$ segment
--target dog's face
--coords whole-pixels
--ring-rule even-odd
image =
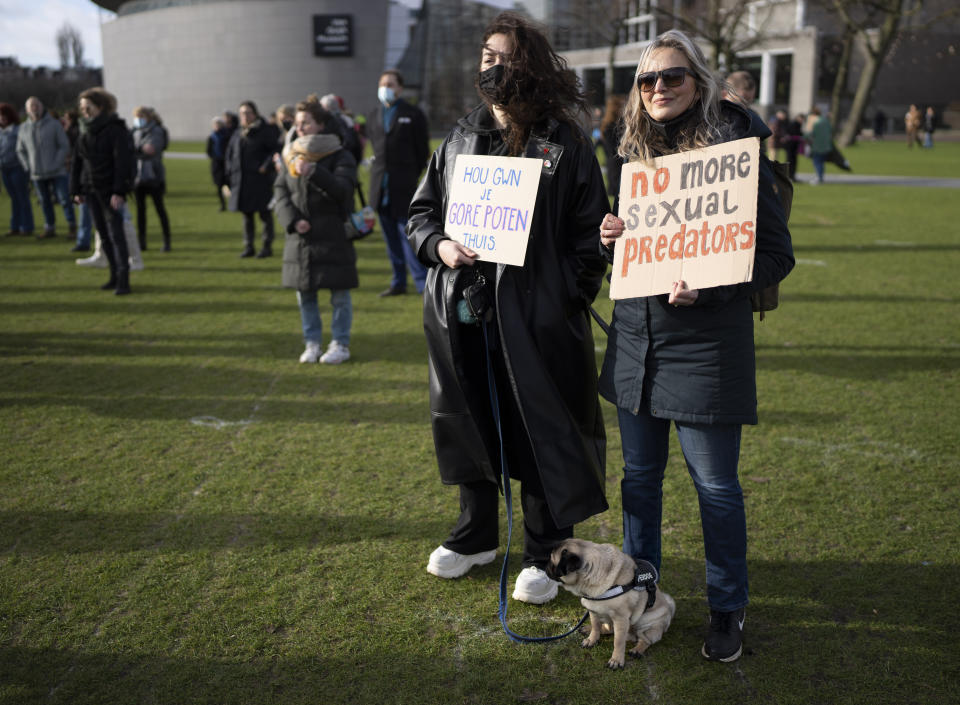
[[[591,547],[588,543],[577,539],[567,539],[556,546],[553,550],[546,571],[550,578],[557,581],[566,586],[575,584],[578,580],[578,574],[583,568],[588,559]]]

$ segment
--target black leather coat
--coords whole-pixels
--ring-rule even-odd
[[[766,158],[760,158],[756,248],[752,282],[701,289],[694,306],[669,306],[667,294],[616,301],[600,382],[601,395],[618,406],[636,415],[642,408],[657,417],[694,423],[757,424],[753,315],[749,295],[784,279],[794,266],[792,243],[780,202],[773,190],[773,175]],[[720,103],[727,133],[722,142],[748,137],[766,138],[772,133],[757,115],[731,102]]]
[[[557,526],[569,526],[607,509],[604,491],[605,463],[605,434],[597,393],[596,359],[588,307],[598,293],[606,264],[599,250],[599,223],[609,207],[600,170],[588,138],[568,125],[554,123],[534,132],[524,156],[550,156],[544,163],[523,267],[483,263],[495,276],[495,326],[508,388],[498,390],[501,397],[511,393],[521,419],[513,428],[525,430],[550,510]],[[477,327],[459,323],[456,309],[465,282],[473,281],[473,267],[448,268],[437,258],[436,245],[442,239],[449,184],[457,154],[490,154],[501,141],[488,110],[481,106],[460,121],[434,154],[409,209],[408,236],[414,250],[429,269],[424,297],[424,325],[428,344],[432,424],[441,478],[447,484],[499,478],[500,452],[495,430],[491,428],[487,373],[476,347],[483,344]]]

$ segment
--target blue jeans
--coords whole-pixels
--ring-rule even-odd
[[[406,234],[406,219],[393,219],[385,209],[380,209],[379,214],[382,230],[393,272],[391,282],[391,288],[406,290],[407,268],[409,269],[418,293],[423,293],[427,271],[425,266],[421,264],[409,243]]]
[[[78,206],[80,218],[80,224],[77,233],[76,245],[80,247],[89,248],[92,243],[92,221],[89,208],[86,201]]]
[[[824,172],[827,153],[811,153],[811,157],[816,174],[818,182],[824,182]]]
[[[712,610],[731,611],[748,604],[748,587],[746,557],[747,536],[743,493],[737,477],[741,432],[741,426],[734,424],[703,424],[675,422],[682,451],[698,494],[706,560],[707,599]],[[621,484],[624,531],[624,553],[649,561],[660,571],[661,556],[662,484],[668,456],[670,421],[652,416],[642,411],[637,416],[624,409],[617,409],[624,461],[624,477]]]
[[[34,229],[34,220],[29,191],[29,177],[27,172],[19,166],[2,169],[2,182],[11,199],[10,230],[16,232],[32,233]]]
[[[65,219],[69,226],[76,226],[75,214],[69,192],[69,178],[65,175],[55,177],[34,180],[34,184],[39,197],[46,230],[52,230],[55,226],[54,198],[63,207]]]
[[[331,290],[330,300],[332,307],[331,329],[332,339],[346,347],[349,347],[352,322],[352,301],[349,288],[341,290]],[[317,291],[297,291],[298,304],[300,309],[303,332],[305,342],[314,342],[318,344],[322,343],[322,323],[319,311]]]

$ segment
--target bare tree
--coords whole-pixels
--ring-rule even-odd
[[[565,19],[569,24],[574,35],[573,41],[576,45],[589,46],[602,46],[608,49],[604,88],[606,96],[612,95],[614,89],[614,71],[617,49],[620,44],[625,42],[625,31],[631,7],[639,4],[628,0],[573,0],[567,10]]]
[[[55,37],[61,64],[61,68],[66,68],[70,63],[71,58],[75,67],[81,67],[83,64],[84,44],[82,36],[79,30],[67,21],[57,31]]]
[[[742,2],[735,0],[695,0],[691,2],[675,2],[670,8],[666,4],[658,11],[677,28],[692,36],[700,37],[711,50],[709,58],[715,71],[731,71],[738,65],[737,55],[767,42],[771,34],[769,27],[776,6],[773,2],[765,4]]]
[[[61,68],[68,68],[70,57],[70,38],[67,29],[70,25],[65,25],[57,31],[55,36],[60,63]]]
[[[857,84],[850,110],[838,139],[840,146],[847,146],[855,142],[864,115],[869,104],[884,61],[903,30],[904,23],[910,23],[909,30],[914,31],[928,28],[958,13],[958,7],[949,7],[933,16],[923,17],[926,0],[829,0],[832,9],[841,20],[847,32],[856,37],[864,53],[865,63]],[[839,87],[834,89],[834,95],[843,90],[846,82],[846,72],[838,72],[836,82],[844,81]]]

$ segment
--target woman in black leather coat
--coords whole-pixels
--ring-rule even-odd
[[[460,487],[460,517],[447,539],[431,555],[427,571],[449,579],[494,559],[498,542],[498,487],[501,481],[501,450],[491,405],[487,361],[492,365],[509,476],[520,480],[525,533],[523,566],[512,597],[539,604],[555,597],[558,585],[543,572],[553,543],[573,534],[573,525],[607,508],[604,492],[605,436],[597,395],[595,353],[588,307],[599,290],[606,263],[600,253],[598,225],[609,206],[591,143],[574,121],[583,101],[576,78],[550,47],[543,33],[515,13],[503,13],[493,20],[485,33],[477,88],[484,103],[460,120],[433,156],[410,207],[409,239],[420,260],[429,267],[424,298],[424,322],[430,359],[430,392],[433,432],[442,481]],[[443,222],[456,155],[537,156],[543,163],[524,266],[511,266],[478,260],[476,252],[444,236]],[[488,325],[489,353],[480,325],[461,323],[456,310],[464,288],[483,277],[492,306],[492,320]]]

